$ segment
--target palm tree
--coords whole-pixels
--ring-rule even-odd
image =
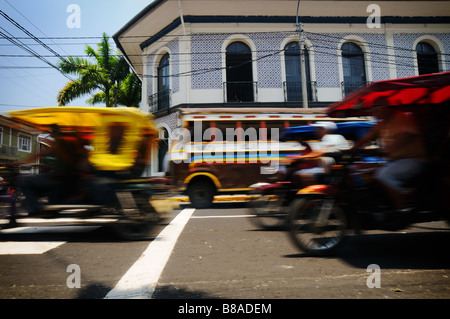
[[[103,33],[102,40],[98,45],[98,49],[96,52],[91,46],[86,46],[85,52],[95,63],[83,58],[75,57],[69,57],[59,63],[59,67],[63,73],[78,75],[78,78],[67,83],[64,88],[59,91],[57,98],[57,102],[62,106],[77,98],[86,94],[91,94],[97,91],[101,91],[96,93],[87,102],[92,104],[104,102],[107,107],[116,106],[119,104],[129,106],[139,105],[139,103],[133,103],[129,105],[124,104],[120,101],[132,100],[134,96],[128,97],[120,97],[127,94],[120,89],[124,86],[123,81],[133,76],[137,78],[130,70],[128,65],[123,57],[112,53],[112,49],[107,35]],[[128,92],[131,94],[136,94],[135,90]],[[138,84],[140,92],[140,83],[138,78]]]
[[[121,105],[128,107],[134,107],[138,108],[140,106],[141,98],[141,82],[139,78],[132,72],[130,72],[125,79],[113,87],[112,94],[110,90],[110,99],[116,101],[116,104]],[[86,101],[92,105],[99,103],[104,103],[106,100],[106,96],[105,92],[98,92]]]

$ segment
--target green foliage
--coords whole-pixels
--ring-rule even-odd
[[[119,105],[130,107],[138,107],[141,99],[141,83],[138,77],[130,70],[129,66],[123,56],[113,52],[109,40],[109,36],[103,33],[102,40],[97,46],[97,51],[90,46],[86,46],[85,52],[90,59],[85,59],[77,57],[69,57],[59,63],[59,67],[63,73],[77,75],[78,78],[67,83],[59,92],[57,96],[57,101],[60,106],[66,105],[73,100],[87,94],[93,94],[86,102],[90,104],[105,103],[106,107],[111,107]]]

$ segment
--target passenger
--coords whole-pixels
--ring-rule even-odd
[[[154,136],[150,130],[147,130],[143,132],[139,145],[137,156],[134,164],[131,170],[132,177],[136,178],[141,177],[147,167],[150,155],[151,147],[151,142]]]
[[[387,106],[382,105],[374,108],[374,114],[380,122],[372,128],[363,138],[356,142],[352,149],[355,150],[364,146],[369,142],[378,138],[382,145],[382,150],[386,155],[388,163],[378,170],[375,175],[375,179],[382,185],[390,196],[396,209],[400,211],[406,209],[405,203],[405,199],[412,181],[423,171],[426,157],[425,145],[416,120],[412,114],[396,110]]]
[[[68,198],[73,191],[79,185],[81,168],[85,169],[87,161],[88,152],[78,135],[64,136],[57,125],[52,125],[52,130],[50,135],[53,139],[48,149],[30,157],[18,165],[35,162],[39,158],[48,160],[51,159],[50,168],[41,174],[22,177],[19,182],[22,191],[25,196],[24,205],[30,215],[37,214],[42,211],[42,205],[38,199],[47,195],[49,203],[59,203]]]

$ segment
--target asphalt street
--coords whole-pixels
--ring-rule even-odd
[[[450,233],[445,223],[428,223],[400,232],[370,232],[363,235],[350,237],[336,256],[317,258],[307,256],[291,244],[286,232],[260,230],[252,223],[243,203],[218,203],[208,209],[191,209],[186,203],[170,213],[146,241],[117,241],[106,227],[40,227],[0,230],[0,299],[101,299],[105,298],[200,299],[317,299],[448,299],[450,295],[450,263],[447,256]]]

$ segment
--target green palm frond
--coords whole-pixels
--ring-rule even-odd
[[[97,51],[90,46],[86,46],[85,51],[90,60],[77,57],[69,57],[61,61],[58,66],[63,73],[77,75],[78,79],[70,82],[58,93],[57,100],[60,105],[65,105],[72,100],[85,94],[89,94],[97,90],[98,92],[87,101],[91,104],[98,103],[105,103],[107,107],[119,105],[133,106],[139,105],[140,99],[140,80],[130,70],[129,65],[123,57],[113,53],[109,40],[109,36],[103,33],[101,42],[97,46]],[[135,87],[137,83],[133,84],[134,89],[128,88],[130,85],[128,78],[132,75],[138,80],[139,92],[137,93]],[[138,95],[139,101],[135,101]],[[131,97],[126,95],[131,93]]]
[[[77,80],[71,81],[66,84],[62,90],[60,90],[57,96],[57,101],[59,106],[67,105],[71,101],[82,96],[90,93],[97,88],[91,83],[84,83],[78,79]]]

